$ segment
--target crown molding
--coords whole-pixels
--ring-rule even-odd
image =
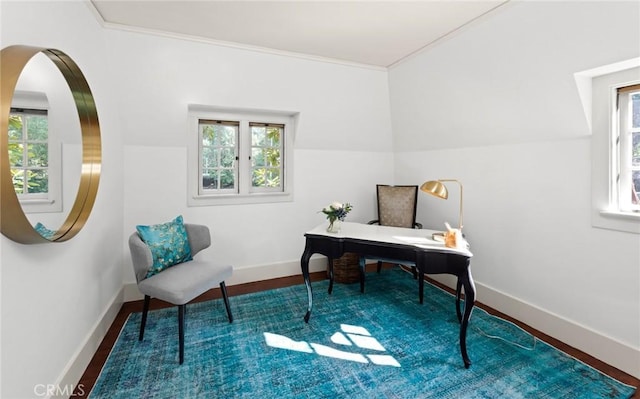
[[[97,20],[103,28],[130,32],[201,43],[247,51],[258,52],[267,54],[295,58],[310,61],[328,63],[357,68],[386,72],[388,68],[383,66],[353,62],[344,60],[289,51],[275,49],[233,42],[211,39],[198,36],[175,33],[146,28],[136,27],[128,25],[107,22],[100,13],[91,1],[87,0],[84,2],[92,12]]]

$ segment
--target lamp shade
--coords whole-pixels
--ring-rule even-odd
[[[442,199],[448,199],[448,191],[445,185],[441,181],[437,181],[431,180],[433,181],[428,181],[424,183],[420,186],[421,191],[425,192]]]

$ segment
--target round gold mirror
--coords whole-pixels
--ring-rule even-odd
[[[96,198],[101,168],[101,143],[99,123],[94,99],[88,84],[78,65],[66,54],[60,50],[28,46],[16,45],[4,48],[0,52],[0,98],[1,102],[0,121],[2,132],[0,139],[0,151],[3,155],[0,164],[0,231],[8,238],[19,243],[30,244],[67,241],[76,235],[86,223]],[[36,55],[41,53],[46,56],[61,72],[72,94],[79,120],[82,139],[82,162],[80,179],[75,199],[62,225],[56,230],[50,230],[47,234],[43,234],[33,226],[25,214],[15,189],[9,152],[9,137],[12,100],[19,77],[28,62]]]

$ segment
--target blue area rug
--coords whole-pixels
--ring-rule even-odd
[[[132,314],[127,321],[91,393],[89,398],[281,398],[554,398],[629,398],[635,389],[611,378],[544,343],[512,324],[475,308],[470,322],[467,339],[468,353],[473,363],[469,369],[464,368],[458,344],[459,325],[456,317],[454,296],[426,283],[424,305],[418,304],[418,283],[408,274],[398,269],[367,274],[366,294],[359,293],[359,284],[336,284],[332,295],[327,294],[328,281],[314,283],[314,309],[308,325],[303,320],[307,304],[306,288],[302,285],[233,297],[229,299],[236,320],[229,324],[222,299],[187,306],[185,340],[185,363],[178,365],[177,308],[149,312],[144,342],[137,341],[141,313]]]

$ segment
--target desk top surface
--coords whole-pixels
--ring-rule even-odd
[[[341,222],[341,228],[339,232],[335,233],[330,233],[326,231],[327,223],[324,223],[306,232],[305,235],[312,235],[325,236],[329,238],[341,238],[362,240],[403,245],[414,246],[425,249],[456,253],[471,257],[474,255],[467,249],[466,241],[461,248],[453,248],[445,247],[443,242],[432,240],[433,233],[443,233],[440,231],[425,229],[416,229],[386,226],[347,222]]]

